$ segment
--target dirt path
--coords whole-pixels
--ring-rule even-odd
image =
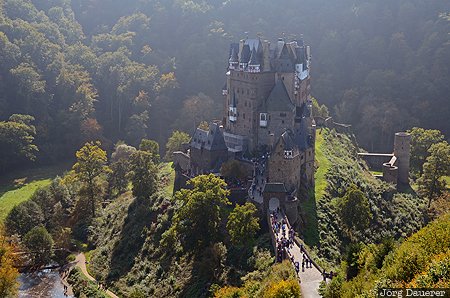
[[[79,267],[84,275],[90,280],[96,282],[97,282],[95,278],[90,275],[87,270],[86,263],[86,259],[84,254],[83,253],[79,253],[76,257],[75,262],[77,267]],[[113,293],[109,290],[106,290],[106,294],[113,298],[119,298],[118,296]]]

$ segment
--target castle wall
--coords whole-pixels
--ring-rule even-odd
[[[249,149],[250,151],[254,150],[258,141],[259,115],[259,107],[265,99],[269,96],[270,92],[275,84],[274,76],[274,72],[251,73],[233,70],[231,70],[228,79],[229,92],[227,96],[227,107],[224,115],[228,115],[228,106],[231,104],[232,96],[236,96],[237,100],[237,119],[234,123],[227,119],[226,124],[227,131],[234,134],[245,136],[249,138]]]
[[[278,142],[277,146],[270,156],[268,163],[268,181],[272,183],[277,182],[284,183],[287,190],[292,191],[299,188],[300,183],[301,161],[301,154],[294,154],[294,157],[289,159],[284,158],[284,151],[283,147],[282,142]]]
[[[191,166],[193,173],[198,174],[207,173],[216,166],[217,162],[221,160],[225,162],[228,158],[228,150],[220,150],[212,151],[204,149],[199,149],[192,147],[190,152]]]
[[[259,140],[258,145],[262,146],[265,145],[270,145],[270,134],[273,134],[276,141],[287,128],[292,128],[294,125],[294,111],[288,112],[273,111],[268,113],[268,126],[265,128],[259,128],[259,135],[260,139]]]
[[[387,162],[389,162],[393,155],[393,154],[373,153],[358,153],[358,157],[359,157],[368,163],[369,169],[377,171],[382,171],[382,165]]]

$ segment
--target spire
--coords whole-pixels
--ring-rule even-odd
[[[238,60],[238,56],[236,52],[234,47],[232,47],[231,52],[230,58],[229,59],[229,63],[236,63],[240,62]]]

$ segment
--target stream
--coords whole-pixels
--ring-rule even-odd
[[[57,270],[43,270],[43,271],[32,273],[24,273],[20,274],[18,280],[20,284],[18,297],[23,298],[59,298],[74,297],[72,296],[64,296],[64,289],[61,278]]]

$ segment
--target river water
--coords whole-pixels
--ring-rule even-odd
[[[19,293],[19,298],[61,298],[74,297],[72,296],[64,296],[64,289],[61,278],[58,271],[45,270],[35,273],[24,273],[20,274],[18,280],[20,284]]]

